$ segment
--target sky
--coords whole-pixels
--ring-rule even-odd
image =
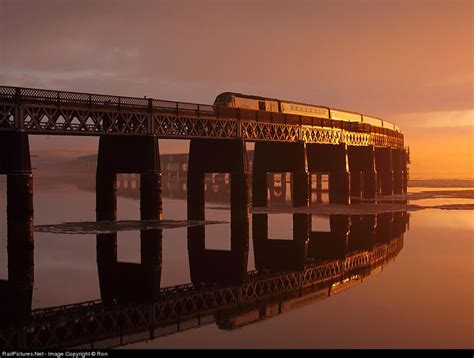
[[[474,178],[474,1],[448,0],[212,0],[95,0],[0,0],[0,84],[7,85],[157,98],[211,104],[218,93],[232,91],[337,107],[383,118],[400,125],[411,153],[410,173],[412,177],[439,177]],[[97,138],[32,137],[30,141],[33,151],[96,152]],[[160,150],[164,153],[187,151],[187,141],[161,141]]]

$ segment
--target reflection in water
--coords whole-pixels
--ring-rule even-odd
[[[288,173],[270,173],[268,176],[268,190],[267,194],[270,204],[290,204],[292,200],[291,196],[292,176]],[[212,203],[229,203],[230,199],[230,182],[228,176],[221,173],[215,173],[211,176],[207,176],[204,187],[205,191],[206,201]],[[140,200],[140,179],[138,174],[123,174],[117,177],[117,194],[122,197]],[[186,180],[170,179],[164,178],[162,182],[162,194],[163,198],[176,199],[186,200],[187,196],[187,185]],[[311,194],[312,202],[320,203],[328,201],[328,197],[327,182],[322,182],[321,175],[312,175]],[[95,191],[95,176],[87,175],[74,182],[78,189],[86,191]],[[76,176],[71,179],[76,179]]]
[[[26,216],[14,218],[10,216],[7,224],[8,260],[8,276],[7,280],[0,280],[0,327],[12,325],[21,325],[29,322],[32,302],[32,293],[34,281],[34,256],[33,227],[33,220],[32,216]]]
[[[156,300],[159,296],[161,278],[162,248],[162,229],[140,231],[140,245],[141,263],[118,262],[117,257],[117,233],[109,234],[98,234],[96,242],[97,246],[97,262],[101,297],[104,304],[119,303],[126,303],[149,302]]]
[[[362,216],[330,215],[330,232],[311,231],[311,214],[293,214],[293,235],[285,240],[274,240],[268,237],[268,214],[252,214],[252,233],[256,270],[248,272],[249,238],[248,210],[238,210],[231,217],[231,251],[205,249],[205,227],[188,228],[188,255],[192,283],[185,285],[161,288],[162,230],[147,230],[140,233],[141,263],[124,263],[117,260],[117,234],[97,234],[97,263],[100,286],[101,300],[31,311],[31,295],[33,284],[33,248],[31,220],[18,221],[9,216],[8,244],[9,280],[1,283],[0,311],[2,315],[0,335],[1,347],[8,348],[88,347],[112,347],[154,338],[213,322],[223,329],[232,329],[281,314],[292,309],[332,295],[351,287],[395,257],[403,247],[403,236],[410,218],[406,212]]]

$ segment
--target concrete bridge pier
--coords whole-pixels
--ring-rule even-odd
[[[267,177],[268,173],[284,173],[289,172],[293,174],[292,183],[293,183],[291,196],[293,206],[308,206],[310,193],[309,188],[309,178],[306,154],[306,144],[302,142],[294,143],[272,142],[256,142],[254,151],[252,181],[252,202],[254,207],[266,207],[268,203],[268,184]]]
[[[351,193],[352,197],[362,197],[365,199],[375,199],[376,195],[376,183],[375,156],[374,146],[348,146],[348,154],[351,183]]]
[[[377,176],[379,192],[383,195],[387,195],[388,196],[393,194],[394,186],[394,176],[392,160],[392,148],[375,148],[375,157]]]
[[[307,145],[308,166],[309,172],[325,172],[329,173],[329,199],[330,203],[350,204],[350,176],[348,166],[348,161],[347,146],[344,144],[339,145],[323,144],[308,144]]]
[[[187,195],[187,210],[188,220],[205,220],[205,173],[230,173],[230,222],[230,229],[231,250],[209,250],[205,248],[205,225],[188,228],[188,251],[191,275],[191,280],[195,285],[203,282],[232,283],[241,283],[247,271],[249,236],[249,172],[245,142],[241,140],[201,140],[197,139],[190,142],[190,148],[188,168]]]
[[[255,265],[258,270],[273,270],[277,271],[292,270],[303,270],[306,261],[310,227],[310,214],[293,214],[292,220],[293,222],[293,229],[292,238],[284,239],[272,239],[269,237],[268,224],[268,214],[252,214],[252,232],[255,260]]]

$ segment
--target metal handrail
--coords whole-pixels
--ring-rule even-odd
[[[151,100],[153,109],[177,109],[185,111],[197,111],[201,113],[214,113],[214,106],[205,104],[201,104],[186,102],[181,102],[157,99],[146,97],[115,96],[92,93],[50,90],[7,86],[0,86],[0,98],[16,100],[17,101],[25,101],[54,102],[58,104],[72,104],[70,103],[97,105],[102,105],[114,107],[121,107],[149,109],[149,104]]]

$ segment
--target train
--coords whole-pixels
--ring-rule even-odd
[[[286,114],[299,115],[319,118],[361,123],[392,130],[400,133],[399,127],[392,123],[375,117],[368,116],[353,112],[331,108],[323,106],[304,103],[251,95],[247,95],[233,92],[223,92],[217,96],[214,102],[214,106],[230,107],[271,112],[277,112]]]

